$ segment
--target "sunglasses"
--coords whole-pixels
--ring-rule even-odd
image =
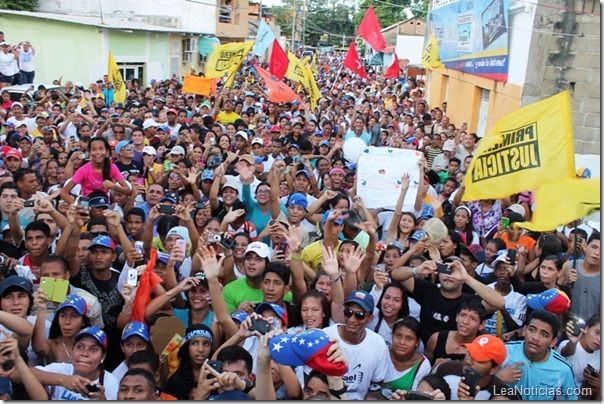
[[[346,318],[350,318],[354,313],[355,318],[358,320],[364,320],[369,314],[369,313],[362,311],[355,311],[351,309],[347,308],[345,308],[343,313]]]

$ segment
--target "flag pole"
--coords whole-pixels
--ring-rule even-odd
[[[334,82],[330,90],[330,93],[332,93],[335,86],[338,78],[344,66],[342,64],[336,75]]]

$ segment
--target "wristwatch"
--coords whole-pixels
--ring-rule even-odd
[[[241,391],[245,394],[248,394],[254,387],[254,386],[249,380],[245,380],[245,388]]]
[[[343,387],[340,389],[339,390],[329,389],[330,394],[337,398],[337,399],[341,399],[341,395],[347,392],[348,388],[349,387],[345,384],[347,383],[343,383]]]

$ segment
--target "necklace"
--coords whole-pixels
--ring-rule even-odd
[[[62,345],[68,358],[68,362],[71,363],[72,363],[72,357],[64,342],[62,341],[61,340],[61,345]]]

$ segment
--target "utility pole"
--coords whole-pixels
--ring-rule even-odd
[[[291,38],[291,48],[292,54],[294,51],[295,32],[296,18],[296,5],[295,0],[294,0],[293,7],[292,27]]]

